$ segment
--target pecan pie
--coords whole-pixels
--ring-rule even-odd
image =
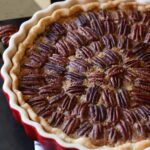
[[[53,133],[67,142],[74,143],[80,143],[89,148],[110,149],[115,147],[117,149],[129,149],[142,150],[150,145],[150,27],[150,5],[142,5],[132,2],[115,1],[101,4],[98,2],[93,2],[85,5],[76,5],[70,8],[56,10],[52,15],[44,18],[35,26],[30,30],[25,41],[19,45],[19,48],[13,60],[14,66],[11,72],[13,79],[13,88],[18,98],[19,103],[28,113],[31,119],[40,123],[46,132]]]

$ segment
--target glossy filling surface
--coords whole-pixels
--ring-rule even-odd
[[[21,63],[21,68],[19,86],[19,90],[23,93],[25,101],[29,104],[38,115],[45,118],[48,123],[52,126],[60,129],[69,136],[73,138],[78,138],[84,136],[89,138],[94,145],[112,145],[129,141],[135,142],[150,137],[150,28],[150,12],[140,12],[136,10],[129,10],[125,12],[122,10],[97,10],[88,12],[79,13],[72,17],[63,19],[48,26],[45,32],[38,37],[33,46],[26,50],[26,53]]]

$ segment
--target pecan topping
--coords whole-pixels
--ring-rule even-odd
[[[27,99],[27,103],[31,105],[32,106],[36,107],[40,107],[47,106],[48,102],[44,96],[37,96],[32,98],[28,100]]]
[[[109,64],[114,64],[120,61],[121,59],[119,55],[115,52],[111,50],[106,50],[104,51],[105,57],[105,58]]]
[[[89,66],[88,62],[82,59],[78,58],[72,61],[70,61],[70,66],[74,68],[76,70],[80,72],[82,72],[86,71]]]
[[[108,20],[107,19],[104,23],[105,30],[107,34],[114,33],[115,31],[115,25],[112,21]]]
[[[108,115],[107,121],[111,123],[113,122],[117,122],[120,118],[120,116],[121,116],[119,107],[109,107],[107,110],[107,117]]]
[[[90,47],[89,45],[90,48],[94,53],[99,52],[101,51],[102,47],[102,43],[99,41],[94,41],[96,42],[91,42]]]
[[[31,86],[37,85],[41,85],[43,83],[44,79],[44,77],[40,74],[30,74],[28,75],[22,76],[20,80],[21,84]]]
[[[61,93],[56,95],[49,99],[49,104],[51,105],[61,102],[63,100],[67,97],[69,96],[63,92],[61,92]]]
[[[115,76],[111,76],[113,77],[110,77],[109,81],[111,86],[115,88],[120,88],[122,86],[122,82],[123,82],[121,77]]]
[[[141,20],[141,15],[139,11],[135,10],[131,10],[127,13],[129,13],[129,19],[132,21],[137,22]]]
[[[55,46],[54,48],[53,46],[43,43],[39,42],[38,44],[37,42],[37,47],[40,52],[47,55],[51,55],[52,53],[56,52]]]
[[[49,117],[53,112],[55,109],[52,107],[48,105],[44,107],[40,107],[37,111],[37,114],[40,116],[46,118],[44,117]]]
[[[78,55],[79,57],[84,59],[85,58],[90,58],[94,56],[94,53],[90,48],[86,47],[82,46],[84,47],[82,47],[78,49],[77,49],[76,53],[77,57]]]
[[[95,31],[88,27],[80,27],[79,29],[79,33],[83,35],[86,39],[86,40],[90,42],[91,41],[98,40],[98,36],[96,32]]]
[[[100,106],[92,105],[94,106],[90,106],[90,115],[92,120],[94,121],[98,121],[102,122],[106,119],[107,115],[107,112],[105,106],[101,105]]]
[[[116,96],[117,103],[119,107],[124,108],[128,107],[129,106],[130,98],[128,91],[124,89],[121,89],[117,91]]]
[[[73,81],[82,81],[87,77],[83,74],[74,72],[70,72],[66,73],[66,77],[65,75],[66,79]]]
[[[91,23],[91,27],[99,36],[100,37],[104,35],[104,33],[105,29],[104,31],[104,26],[103,22],[97,19],[93,19],[92,21],[91,19],[90,25]]]
[[[61,83],[57,82],[59,83],[55,83],[54,85],[54,83],[46,85],[43,86],[39,88],[39,94],[49,96],[47,95],[51,95],[51,96],[56,94],[60,92],[61,90]]]
[[[40,53],[35,52],[31,54],[28,59],[24,64],[23,62],[23,66],[31,68],[38,68],[42,67],[42,66],[45,62],[46,61],[46,57],[42,55],[38,54]]]
[[[109,35],[104,35],[102,38],[103,44],[104,42],[105,47],[109,49],[115,47],[116,45],[116,41],[115,37],[111,34],[107,34]]]
[[[115,93],[114,92],[107,89],[104,89],[102,93],[102,98],[104,102],[105,106],[108,106],[106,107],[111,106],[115,106],[116,104],[116,100]]]
[[[106,58],[101,57],[103,58],[101,58],[97,56],[92,58],[92,63],[97,66],[101,68],[106,68],[107,67],[107,63],[105,59]]]
[[[137,68],[141,66],[141,61],[139,60],[129,60],[125,62],[125,65],[128,69],[129,67],[132,68]]]
[[[112,77],[110,76],[115,76],[118,75],[116,76],[121,75],[124,73],[124,68],[119,66],[115,66],[111,68],[108,70],[108,76]]]
[[[59,74],[61,74],[65,73],[66,69],[62,66],[54,64],[46,63],[45,66],[48,70],[53,71],[54,71]]]
[[[118,26],[118,34],[121,35],[127,36],[130,32],[130,27],[127,22],[126,20],[121,20]]]
[[[116,125],[116,127],[118,130],[120,134],[123,139],[123,140],[127,140],[130,139],[132,134],[131,129],[128,123],[122,120]]]
[[[104,74],[100,72],[91,72],[93,73],[89,74],[88,79],[90,82],[98,85],[102,84],[104,80]]]
[[[92,129],[89,135],[91,138],[96,140],[102,138],[103,130],[102,126],[99,124],[94,124]]]
[[[78,33],[80,32],[74,31],[70,32],[69,32],[66,39],[70,44],[77,48],[79,48],[84,45],[86,44],[86,40],[84,36],[80,34]]]
[[[89,22],[86,16],[87,15],[82,14],[78,14],[77,17],[77,18],[76,22],[78,26],[84,26],[89,25]]]
[[[131,28],[131,33],[129,34],[129,38],[131,38],[133,40],[137,41],[141,41],[143,38],[145,33],[144,29],[145,29],[143,25],[141,24],[134,24]]]
[[[64,126],[63,130],[66,134],[70,134],[74,133],[79,126],[80,122],[81,121],[77,118],[71,118],[68,120],[67,121]]]
[[[130,43],[132,43],[130,39],[128,38],[122,38],[118,39],[118,46],[117,44],[118,48],[127,50],[131,48],[132,46],[132,44]]]
[[[113,128],[110,128],[108,131],[108,139],[110,143],[111,144],[115,143],[118,139],[119,138],[119,134],[117,130]]]
[[[134,126],[136,134],[138,134],[135,136],[141,137],[145,137],[146,135],[145,129],[143,125],[139,123],[136,123]]]
[[[87,122],[83,122],[85,123],[82,123],[80,127],[79,128],[78,130],[77,128],[77,135],[80,136],[88,136],[92,128],[92,125]]]
[[[111,17],[111,13],[110,12],[105,10],[106,9],[103,9],[99,11],[98,14],[99,18],[102,20],[111,20],[112,18]]]
[[[50,25],[50,30],[56,35],[62,35],[67,31],[65,29],[61,24],[57,23],[52,23],[54,24]]]
[[[88,114],[89,108],[87,103],[79,103],[81,104],[77,104],[73,110],[72,113],[73,116],[78,116],[82,119],[86,119],[88,116]]]
[[[53,54],[52,56],[48,58],[48,59],[50,63],[59,65],[66,66],[68,61],[68,59],[62,56],[57,54]]]
[[[100,97],[100,87],[96,86],[92,86],[94,87],[91,87],[87,89],[86,98],[86,102],[89,103],[93,103],[91,104],[97,103]]]
[[[84,93],[85,91],[86,86],[82,85],[73,85],[71,86],[65,91],[72,94],[79,94],[80,95]]]
[[[48,123],[55,127],[57,127],[61,125],[63,123],[64,119],[64,115],[61,113],[55,112],[53,113],[52,114],[52,118],[51,116],[48,120]]]
[[[75,106],[77,102],[77,98],[74,96],[71,97],[67,96],[66,96],[63,101],[62,105],[61,106],[62,109],[65,110],[69,111],[73,109]]]
[[[24,96],[25,95],[34,95],[38,93],[38,91],[39,91],[37,86],[23,85],[22,84],[19,88],[19,90],[21,90]]]
[[[70,56],[70,55],[74,54],[74,48],[72,44],[64,40],[60,40],[56,43],[56,47],[57,49],[59,54],[63,56]]]
[[[150,32],[146,34],[144,42],[145,43],[149,44],[150,42]]]

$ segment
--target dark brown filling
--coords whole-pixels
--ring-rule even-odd
[[[64,19],[60,22],[54,23],[48,27],[44,34],[42,34],[32,47],[28,49],[21,65],[20,86],[19,88],[22,92],[26,101],[35,111],[39,115],[45,118],[52,127],[57,127],[61,129],[68,135],[75,138],[83,136],[89,137],[95,145],[113,144],[117,142],[124,142],[128,140],[133,141],[143,139],[150,136],[150,49],[150,12],[144,12],[142,13],[135,10],[125,12],[121,10],[116,11],[110,10],[101,10],[85,13],[81,13],[71,19]]]

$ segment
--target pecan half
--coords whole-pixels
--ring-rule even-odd
[[[36,45],[37,49],[43,54],[47,55],[51,55],[52,53],[56,52],[56,51],[55,47],[52,46],[44,43],[38,42]]]
[[[87,15],[82,14],[78,14],[77,16],[76,23],[78,26],[85,26],[89,25],[89,21],[86,16]]]
[[[34,95],[38,93],[39,91],[38,86],[22,85],[20,85],[19,89],[23,94],[24,95]]]
[[[72,61],[70,61],[70,67],[71,67],[76,70],[80,72],[82,72],[86,71],[89,67],[89,66],[88,62],[83,59],[78,58]]]
[[[121,49],[126,49],[124,50],[126,54],[126,51],[132,47],[132,41],[128,38],[119,38],[118,41],[118,43],[117,47]]]
[[[114,91],[111,91],[107,89],[104,89],[102,93],[102,98],[105,106],[107,107],[111,106],[115,106],[116,104],[116,99]]]
[[[66,70],[64,67],[56,64],[46,63],[45,66],[45,68],[51,71],[53,71],[59,74],[64,74]]]
[[[75,50],[73,45],[67,41],[63,40],[59,40],[56,44],[56,48],[57,48],[59,54],[66,57],[66,56],[70,56],[70,55],[74,54]]]
[[[93,41],[98,40],[98,36],[96,32],[90,28],[88,27],[80,27],[78,30],[80,34],[81,34],[85,37],[88,42],[89,42]]]
[[[58,81],[58,83],[45,85],[39,88],[39,94],[47,96],[52,96],[60,92],[61,92],[61,85]]]
[[[86,47],[83,46],[83,47],[77,49],[76,54],[78,56],[83,59],[90,58],[94,56],[94,53],[90,48]]]
[[[63,92],[60,93],[54,96],[48,100],[50,105],[51,105],[62,102],[62,100],[67,99],[65,98],[69,96],[65,93]]]
[[[99,124],[94,124],[90,133],[89,136],[90,137],[95,140],[102,138],[103,133],[103,129],[101,125]]]
[[[120,119],[121,115],[121,113],[119,107],[109,107],[107,110],[107,114],[108,118],[107,116],[107,121],[111,123],[115,122],[115,123]]]
[[[64,27],[62,27],[64,26],[59,23],[54,23],[50,25],[50,31],[54,33],[56,35],[64,35],[66,31]]]
[[[66,96],[63,101],[62,105],[61,106],[62,110],[68,111],[72,110],[75,106],[77,102],[77,98],[74,96],[71,97],[67,96]]]
[[[67,72],[65,76],[66,78],[67,79],[73,81],[83,81],[86,77],[84,74],[75,72]]]
[[[131,32],[128,36],[129,38],[135,41],[139,41],[143,40],[143,39],[145,35],[145,27],[141,24],[133,24],[135,25],[131,26]]]
[[[95,57],[93,57],[92,60],[92,64],[93,64],[99,67],[104,69],[105,68],[106,68],[108,64],[107,63],[104,57],[101,57],[101,58],[97,56]]]
[[[116,47],[116,41],[115,37],[111,34],[107,34],[109,35],[104,35],[102,38],[102,40],[106,48],[110,49],[111,48]]]
[[[115,26],[114,22],[110,21],[111,20],[108,20],[104,21],[104,27],[107,34],[114,33],[115,31]]]
[[[52,56],[48,58],[48,60],[50,63],[59,65],[66,66],[68,62],[68,59],[67,58],[57,54],[53,54]]]
[[[136,136],[141,137],[146,137],[146,134],[144,126],[140,123],[136,123],[135,122],[134,127],[136,134]]]
[[[67,120],[64,126],[63,130],[66,134],[70,134],[74,133],[79,126],[80,124],[80,120],[77,118],[71,118]]]
[[[150,32],[146,34],[145,38],[144,43],[150,44]]]
[[[104,52],[106,61],[111,65],[114,64],[119,63],[117,62],[121,61],[121,57],[115,52],[111,50],[105,50]]]
[[[87,89],[86,96],[86,102],[89,103],[96,104],[98,101],[100,97],[100,87],[96,86],[92,86],[94,87],[90,87]]]
[[[107,116],[107,112],[105,106],[101,105],[100,106],[92,105],[94,106],[90,106],[89,110],[90,108],[90,115],[91,119],[95,122],[100,121],[101,122],[105,121]]]
[[[109,77],[114,76],[124,75],[123,74],[124,72],[124,68],[121,66],[115,66],[111,68],[108,70],[108,75]]]
[[[116,76],[112,76],[111,78],[110,76],[109,82],[112,87],[116,88],[120,88],[121,87],[123,83],[123,79],[120,77]]]
[[[124,141],[125,139],[125,141],[129,139],[130,139],[132,135],[131,128],[128,123],[122,120],[116,125],[116,127],[120,134]]]
[[[130,27],[126,20],[121,20],[118,26],[118,34],[120,35],[127,36],[130,32]]]
[[[87,122],[82,123],[81,125],[77,130],[77,135],[80,136],[88,136],[92,128],[92,125]]]
[[[132,114],[132,111],[127,110],[123,110],[123,116],[124,120],[132,125],[137,121],[135,116],[133,112]]]
[[[29,75],[22,76],[20,80],[20,83],[23,85],[33,86],[36,85],[41,85],[44,81],[44,76],[40,74],[27,74]]]
[[[73,85],[71,86],[65,91],[72,94],[79,94],[79,95],[84,93],[85,91],[86,86],[82,85]]]
[[[60,124],[61,126],[64,120],[64,115],[61,113],[57,112],[53,112],[51,117],[48,119],[48,123],[53,126],[56,127],[60,126]]]
[[[66,30],[66,31],[70,31],[78,29],[77,28],[77,26],[75,22],[73,21],[69,21],[71,22],[65,22],[63,25]]]
[[[80,34],[78,34],[80,33],[76,31],[72,31],[68,33],[67,36],[66,40],[72,45],[76,48],[80,48],[81,46],[85,45],[87,41],[86,40],[84,36]]]
[[[108,11],[104,9],[103,9],[98,12],[98,16],[100,19],[101,20],[111,20],[112,18],[111,17],[111,13]]]
[[[27,103],[33,107],[42,107],[47,106],[48,102],[46,98],[43,96],[37,96],[35,97],[34,97],[30,99],[27,100]]]
[[[71,115],[75,116],[79,116],[82,120],[86,119],[88,116],[88,114],[89,108],[87,103],[80,103],[76,104],[76,105],[71,114]]]
[[[110,144],[112,144],[116,142],[119,138],[120,137],[118,132],[115,128],[112,128],[108,129],[108,140]]]
[[[63,81],[63,77],[58,74],[54,72],[49,73],[51,74],[45,75],[45,82],[48,84],[55,84],[53,83],[57,82],[61,83]]]
[[[127,68],[130,68],[128,67],[133,68],[137,68],[141,67],[141,61],[139,60],[128,60],[124,63]]]
[[[100,20],[96,19],[92,19],[90,23],[91,27],[99,36],[99,37],[103,36],[105,31],[103,22]]]
[[[95,42],[91,42],[91,45],[90,43],[89,47],[94,53],[99,52],[101,51],[103,46],[101,41],[93,41]]]
[[[104,73],[98,72],[93,72],[89,74],[88,79],[90,82],[95,84],[98,85],[102,84],[104,81],[104,75],[105,77]]]
[[[130,98],[128,91],[124,89],[121,89],[117,91],[116,94],[116,98],[118,106],[122,108],[127,108],[129,106]]]

